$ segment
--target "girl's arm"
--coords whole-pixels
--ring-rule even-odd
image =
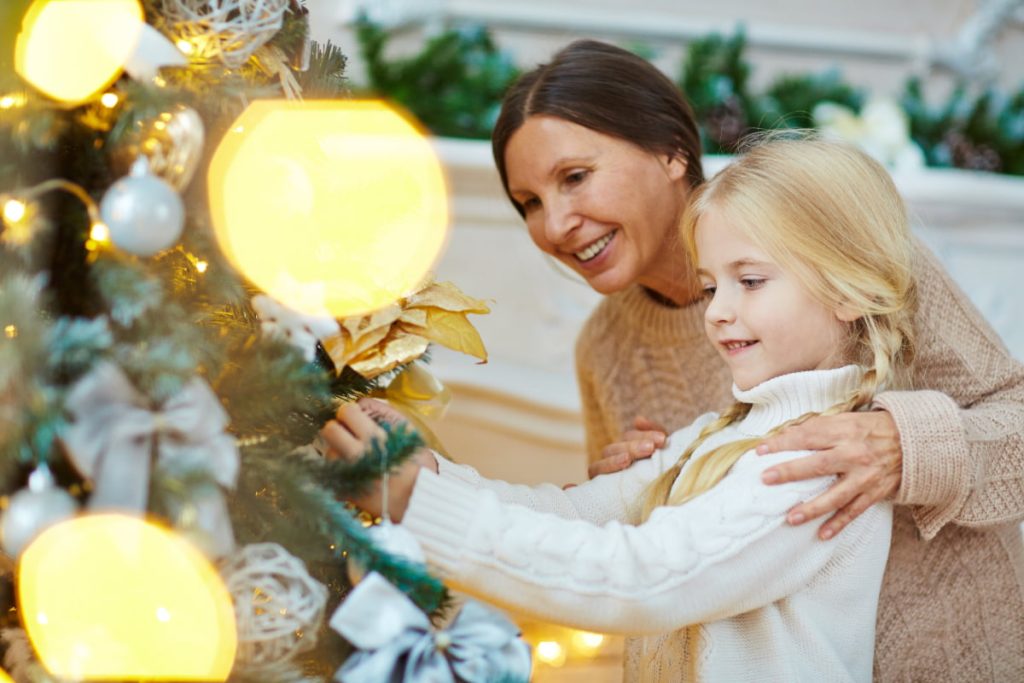
[[[885,506],[870,510],[842,544],[817,542],[813,528],[785,525],[785,513],[791,506],[826,489],[831,477],[768,488],[760,484],[761,470],[793,453],[759,459],[748,453],[719,485],[685,505],[660,508],[640,527],[613,522],[600,526],[559,518],[500,501],[493,492],[420,471],[403,523],[421,541],[430,564],[455,588],[534,616],[602,632],[653,633],[732,616],[773,602],[802,589],[831,561],[837,571],[852,547],[862,546],[877,554],[879,577],[885,560],[891,516]]]
[[[612,520],[634,522],[640,519],[640,496],[650,481],[674,464],[683,447],[660,451],[636,467],[604,477],[599,477],[566,490],[551,484],[520,485],[484,478],[472,467],[456,464],[427,449],[421,449],[398,471],[389,478],[389,512],[395,521],[402,519],[418,470],[423,467],[472,488],[489,489],[499,500],[569,519],[576,519],[601,524]],[[405,421],[401,414],[380,401],[362,399],[356,404],[347,404],[339,408],[336,419],[325,426],[321,433],[329,448],[328,457],[351,459],[361,457],[369,440],[384,436],[374,419],[395,423]],[[710,412],[672,435],[673,443],[687,445],[715,415]],[[353,502],[375,516],[380,514],[380,491],[375,489],[370,494]]]

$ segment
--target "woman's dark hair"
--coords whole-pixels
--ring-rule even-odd
[[[547,114],[632,143],[651,153],[680,156],[687,162],[686,177],[692,189],[703,183],[700,137],[692,110],[680,91],[668,78],[649,62],[621,48],[595,40],[578,40],[560,50],[548,64],[543,64],[519,78],[506,93],[492,136],[492,151],[506,194],[508,186],[505,152],[509,140],[530,116]],[[523,208],[512,199],[514,207],[523,215]]]

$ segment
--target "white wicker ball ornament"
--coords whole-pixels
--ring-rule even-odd
[[[192,46],[190,58],[197,61],[218,59],[230,68],[237,68],[247,61],[252,54],[274,36],[281,28],[289,0],[163,0],[163,12],[178,40],[184,40]]]
[[[248,544],[232,556],[222,568],[221,573],[234,602],[237,626],[238,644],[236,667],[251,671],[279,665],[312,648],[316,642],[316,634],[322,623],[327,597],[327,588],[310,577],[304,564],[277,543]]]

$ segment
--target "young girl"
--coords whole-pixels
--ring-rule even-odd
[[[484,480],[475,472],[425,451],[389,481],[390,513],[419,539],[430,564],[452,587],[531,616],[596,631],[646,635],[639,656],[626,661],[626,681],[870,681],[876,608],[890,541],[891,505],[882,502],[868,509],[832,542],[820,541],[813,526],[785,524],[788,509],[823,492],[832,482],[832,476],[765,487],[760,478],[764,469],[805,453],[757,456],[752,449],[766,436],[810,416],[866,409],[879,390],[902,385],[912,353],[911,326],[915,288],[911,272],[911,244],[903,204],[885,170],[850,146],[818,139],[762,143],[693,193],[681,230],[707,296],[705,332],[732,372],[736,403],[720,415],[708,414],[672,435],[668,445],[649,460],[564,491],[553,486],[525,487]],[[380,431],[363,407],[345,406],[323,433],[335,454],[354,459]],[[379,492],[355,502],[376,513],[380,508]]]

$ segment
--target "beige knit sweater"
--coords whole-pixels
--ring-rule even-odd
[[[886,392],[876,402],[891,413],[900,431],[903,454],[903,480],[896,497],[891,552],[881,593],[876,634],[875,681],[937,682],[1024,681],[1024,552],[1019,525],[1024,516],[1024,367],[1012,359],[999,339],[926,248],[919,244],[916,264],[921,304],[916,320],[918,351],[914,374],[915,391]],[[662,423],[670,433],[710,410],[719,410],[731,402],[729,372],[703,333],[703,306],[672,308],[654,302],[639,286],[605,298],[586,324],[577,342],[576,359],[590,458],[597,459],[603,446],[618,439],[638,414]],[[627,643],[627,660],[639,656],[637,643]]]

